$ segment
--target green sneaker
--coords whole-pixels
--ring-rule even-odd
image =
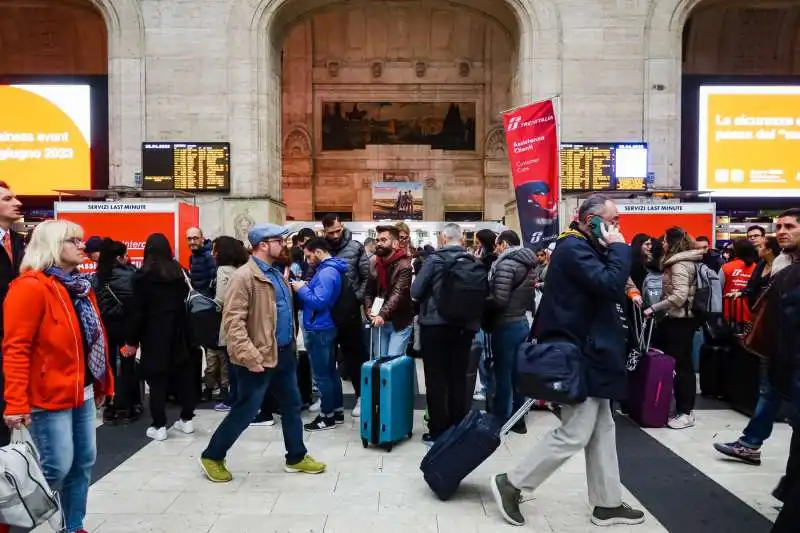
[[[207,478],[214,483],[224,483],[232,481],[233,477],[229,470],[227,468],[224,461],[219,461],[203,458],[199,458],[200,465]]]
[[[308,454],[299,463],[292,465],[287,464],[285,468],[286,472],[291,473],[296,473],[319,474],[326,470],[326,465],[316,460]]]

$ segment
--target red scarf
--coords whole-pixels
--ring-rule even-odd
[[[397,259],[407,256],[406,251],[401,248],[394,251],[391,255],[386,257],[376,256],[376,269],[379,287],[380,292],[384,293],[388,291],[389,279],[389,266]]]

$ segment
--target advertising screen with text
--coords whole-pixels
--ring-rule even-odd
[[[6,181],[18,195],[53,195],[55,190],[85,190],[91,188],[91,89],[89,85],[45,85],[24,84],[20,85],[0,85],[0,180]]]
[[[800,86],[701,86],[699,106],[698,189],[712,191],[712,195],[735,197],[779,197],[800,196]]]

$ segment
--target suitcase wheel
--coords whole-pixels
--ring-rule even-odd
[[[410,440],[413,436],[413,431],[411,432],[409,432],[408,437]]]
[[[369,444],[367,439],[361,438],[363,448],[367,449]]]
[[[388,443],[385,448],[385,450],[389,453],[392,451],[393,447],[393,443]]]

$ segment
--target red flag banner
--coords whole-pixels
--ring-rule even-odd
[[[558,204],[560,188],[559,175],[559,141],[556,117],[552,99],[526,105],[503,114],[504,126],[508,149],[508,155],[515,191],[523,242],[526,247],[536,250],[545,247],[557,237],[559,229],[558,216]]]

